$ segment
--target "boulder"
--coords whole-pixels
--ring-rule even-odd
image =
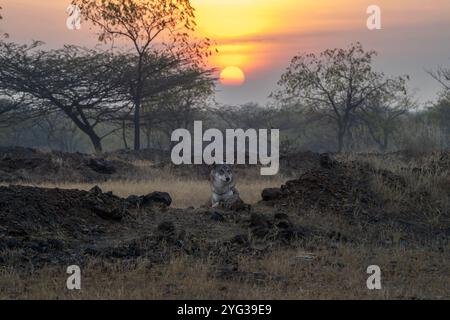
[[[99,159],[90,159],[87,164],[87,166],[97,173],[106,174],[114,174],[116,171],[116,169],[111,162],[101,158]]]
[[[283,195],[282,190],[278,188],[267,188],[262,191],[262,197],[263,201],[271,201],[280,199]]]
[[[172,197],[168,194],[169,193],[156,191],[149,194],[142,196],[130,195],[126,200],[134,206],[138,207],[142,207],[151,206],[159,204],[165,206],[170,206],[172,202]]]
[[[158,204],[162,204],[166,206],[170,206],[172,202],[172,198],[171,197],[168,193],[164,192],[155,191],[142,197],[141,205],[145,206],[150,205]]]

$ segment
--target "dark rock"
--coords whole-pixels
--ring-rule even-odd
[[[94,194],[97,195],[102,194],[103,192],[100,187],[96,185],[97,186],[95,186],[89,190],[89,192]]]
[[[260,214],[254,213],[252,213],[250,219],[250,227],[260,227],[267,228],[270,224],[269,219],[265,216]]]
[[[283,229],[287,229],[292,227],[292,223],[290,221],[286,220],[283,220],[279,221],[276,225],[278,228]]]
[[[166,235],[174,235],[175,233],[175,225],[170,221],[163,221],[158,225],[157,230],[160,233]]]
[[[142,197],[134,195],[130,195],[126,200],[131,204],[135,206],[140,206],[142,201]]]
[[[235,211],[236,212],[245,211],[249,211],[251,210],[251,206],[245,203],[244,202],[239,196],[236,196],[231,199],[230,200],[223,203],[222,206],[225,210]]]
[[[281,189],[277,188],[267,188],[262,191],[262,197],[263,201],[271,201],[280,199],[283,195]]]
[[[160,204],[167,206],[170,206],[172,202],[171,196],[168,193],[164,192],[159,192],[157,191],[144,196],[143,196],[141,201],[141,205],[145,206],[149,205]]]
[[[332,159],[330,155],[326,153],[325,154],[321,154],[320,156],[319,163],[320,161],[320,166],[325,169],[331,169],[335,167],[338,163],[336,160]]]
[[[127,202],[134,206],[139,207],[150,207],[156,205],[161,205],[165,207],[171,206],[170,205],[172,201],[172,200],[169,194],[164,192],[160,192],[156,191],[156,192],[151,193],[144,196],[140,196],[132,195],[127,198]]]
[[[284,213],[275,213],[274,215],[274,219],[277,220],[288,220],[288,215]]]
[[[211,215],[211,219],[214,221],[218,221],[221,222],[225,221],[225,219],[223,215],[221,213],[217,212],[213,212]]]
[[[111,162],[104,159],[90,159],[87,164],[87,166],[93,170],[98,173],[105,174],[112,174],[116,172],[116,169]]]
[[[118,208],[111,209],[109,208],[103,207],[100,205],[98,205],[92,208],[93,212],[103,219],[108,220],[120,221],[124,216],[125,214],[125,210],[122,210]]]

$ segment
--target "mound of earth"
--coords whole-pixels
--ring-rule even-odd
[[[291,153],[283,155],[280,155],[280,169],[282,173],[288,176],[294,174],[298,174],[299,172],[303,172],[310,169],[315,168],[319,166],[321,157],[320,154],[309,151],[299,152]]]
[[[261,254],[277,246],[285,246],[300,238],[315,236],[315,231],[296,225],[287,215],[278,213],[262,213],[245,211],[237,212],[206,208],[194,209],[170,209],[171,199],[167,193],[157,192],[142,196],[131,196],[126,199],[118,197],[110,193],[103,193],[99,187],[95,187],[88,191],[53,189],[19,186],[0,187],[0,264],[20,268],[33,267],[49,264],[65,264],[82,263],[93,257],[109,259],[125,259],[146,258],[155,263],[164,263],[174,254],[179,253],[203,257],[212,257],[220,264],[235,260],[242,254]]]
[[[294,211],[300,215],[312,210],[318,214],[345,217],[348,223],[355,225],[365,225],[364,232],[372,232],[377,229],[396,230],[411,239],[427,240],[435,238],[448,238],[450,234],[450,220],[441,219],[445,223],[437,224],[429,223],[425,217],[430,209],[434,207],[438,210],[438,205],[427,192],[417,193],[404,193],[404,200],[400,201],[401,208],[391,212],[384,198],[374,188],[374,178],[379,179],[379,182],[390,190],[405,190],[407,184],[404,178],[387,170],[375,169],[367,163],[357,162],[342,163],[335,160],[326,154],[320,156],[320,167],[309,170],[304,173],[297,179],[288,181],[279,188],[273,188],[262,190],[262,203],[276,208]]]
[[[377,196],[370,191],[370,182],[371,172],[367,167],[363,167],[356,165],[349,165],[338,162],[326,154],[320,156],[318,162],[320,166],[307,171],[297,179],[289,181],[278,189],[275,188],[264,190],[262,194],[263,200],[279,207],[295,207],[305,209],[312,209],[327,210],[339,213],[353,212],[357,207],[366,208],[379,208],[379,203],[377,200]]]
[[[147,259],[153,263],[163,263],[168,261],[172,255],[180,253],[210,259],[220,265],[232,266],[242,255],[258,256],[277,249],[281,246],[293,246],[313,240],[316,245],[331,246],[344,241],[384,244],[394,236],[409,243],[441,238],[448,242],[450,235],[450,223],[444,211],[438,223],[434,223],[426,210],[440,208],[428,192],[406,194],[399,211],[389,211],[385,200],[373,186],[374,178],[378,179],[388,188],[401,190],[406,188],[407,183],[403,177],[386,170],[379,170],[361,162],[339,162],[328,154],[319,155],[309,154],[309,170],[306,165],[297,167],[299,178],[289,181],[279,188],[265,189],[262,195],[263,201],[247,210],[233,211],[205,208],[174,209],[170,207],[171,197],[166,193],[157,191],[146,195],[121,198],[95,187],[88,191],[52,189],[18,186],[0,187],[0,265],[12,266],[20,268],[41,266],[47,264],[81,264],[94,257],[105,259]],[[10,153],[3,153],[0,169],[30,172],[37,175],[45,168],[53,168],[56,151],[47,157],[45,153],[23,148]],[[82,154],[69,155],[60,153],[63,160],[56,172],[63,173],[70,162],[76,169],[76,163],[91,171],[93,166],[111,172],[110,159],[93,158]],[[308,210],[322,217],[307,224],[303,218]],[[344,218],[336,226],[322,222],[332,221],[336,217]],[[115,165],[116,173],[103,173],[98,175],[113,175],[121,171]]]
[[[59,232],[63,231],[65,236],[79,238],[78,230],[81,233],[99,223],[111,225],[111,222],[118,222],[130,215],[130,211],[138,207],[143,208],[160,204],[165,206],[170,205],[171,201],[170,197],[167,193],[155,192],[145,196],[122,199],[110,193],[104,193],[97,186],[88,191],[61,189],[54,189],[19,186],[0,186],[0,234],[20,235],[24,236],[41,232],[46,234],[54,232],[57,228]]]
[[[209,176],[211,167],[207,165],[174,165],[170,158],[170,151],[151,149],[145,149],[140,151],[122,150],[101,154],[93,155],[78,153],[70,153],[59,151],[46,151],[35,149],[19,147],[0,147],[0,182],[8,183],[29,182],[58,182],[62,181],[79,182],[98,182],[110,180],[132,179],[137,180],[148,178],[149,168],[156,170],[163,170],[167,173],[182,177],[205,179]],[[280,156],[280,173],[287,176],[304,172],[309,169],[319,167],[320,161],[320,155],[312,152],[299,152]],[[242,178],[260,177],[261,165],[235,165],[234,169],[236,174]]]
[[[170,161],[170,157],[171,153],[165,150],[148,148],[149,149],[143,149],[138,151],[126,149],[117,150],[112,152],[104,153],[105,158],[111,160],[115,159],[120,160],[125,162],[144,161],[148,161],[155,164],[160,163],[165,163]]]
[[[69,153],[58,151],[42,151],[34,149],[18,147],[0,147],[0,182],[14,183],[17,182],[55,182],[60,181],[83,182],[103,181],[113,178],[119,179],[128,176],[129,172],[138,171],[132,164],[118,160],[107,160],[100,156],[90,155],[78,153]]]

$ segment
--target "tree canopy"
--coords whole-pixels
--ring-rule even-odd
[[[181,59],[189,60],[193,63],[201,63],[203,58],[211,54],[209,50],[210,40],[205,38],[200,41],[194,41],[192,34],[196,27],[195,18],[195,11],[188,0],[73,0],[72,3],[79,6],[84,17],[99,29],[99,40],[113,42],[117,39],[124,40],[130,43],[136,54],[135,75],[135,81],[132,92],[132,100],[134,107],[134,149],[140,150],[141,107],[149,92],[144,90],[145,79],[149,77],[144,67],[144,59],[157,50]]]
[[[313,111],[331,119],[336,125],[336,132],[338,152],[342,151],[344,146],[344,139],[350,128],[357,111],[364,107],[365,102],[375,97],[395,91],[405,91],[404,85],[407,77],[388,78],[381,72],[375,71],[372,64],[373,59],[376,55],[376,51],[365,51],[359,42],[345,49],[329,49],[322,52],[318,55],[312,53],[295,56],[278,83],[281,89],[272,95],[283,104],[293,104],[303,109]]]

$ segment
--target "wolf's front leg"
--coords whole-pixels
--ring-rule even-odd
[[[213,195],[210,200],[210,207],[213,208],[217,208],[220,204],[220,199],[217,199],[214,194]]]
[[[212,203],[211,208],[215,208],[219,207],[220,203],[221,202],[215,202],[217,203]]]

